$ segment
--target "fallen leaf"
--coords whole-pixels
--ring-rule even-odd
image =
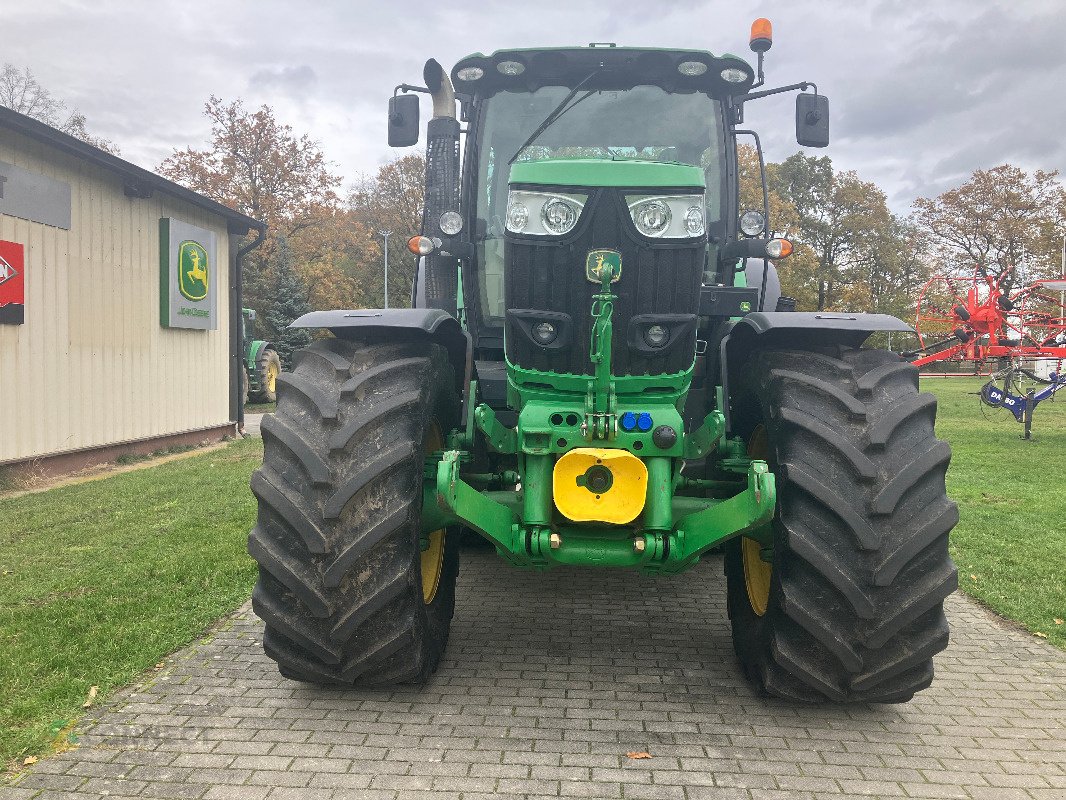
[[[978,580],[978,576],[974,574],[971,574],[970,576],[971,580],[975,581]]]
[[[28,756],[24,759],[23,764],[27,766],[34,764],[38,762],[38,758],[35,756]]]
[[[1059,618],[1054,618],[1054,623],[1057,625],[1062,625],[1064,624],[1064,620]]]
[[[631,752],[626,753],[627,758],[634,759],[648,759],[652,758],[651,754],[647,752],[639,751],[635,751]]]
[[[83,708],[87,709],[91,707],[98,693],[99,687],[95,685],[91,686],[86,700],[83,704]]]
[[[1034,633],[1037,637],[1044,638],[1044,639],[1048,638],[1046,633],[1040,632],[1038,631]]]
[[[155,665],[154,669],[156,670],[160,670],[165,666],[164,662],[160,662]]]

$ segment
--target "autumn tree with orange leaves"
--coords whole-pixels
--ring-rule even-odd
[[[349,195],[348,204],[353,223],[363,229],[375,232],[375,246],[358,254],[353,253],[354,266],[358,271],[365,294],[377,304],[383,301],[384,283],[382,231],[389,231],[389,307],[409,306],[417,259],[406,247],[407,240],[420,232],[422,211],[424,201],[425,159],[423,153],[412,153],[383,165],[373,177],[363,176]]]
[[[317,307],[351,307],[359,304],[360,293],[354,277],[343,270],[342,261],[368,234],[353,224],[337,193],[342,179],[333,172],[318,144],[306,134],[297,136],[290,126],[278,122],[272,109],[266,105],[249,112],[240,100],[228,103],[212,95],[203,112],[213,124],[208,148],[177,150],[160,165],[159,173],[268,225],[267,241],[245,261],[245,303],[259,311],[263,320],[278,289],[275,264],[280,236],[288,241],[297,274],[306,285],[311,304]],[[267,336],[278,332],[265,330]]]
[[[208,149],[198,150],[191,147],[176,151],[159,166],[161,174],[238,211],[267,223],[273,235],[290,239],[307,229],[321,223],[323,212],[338,207],[341,177],[333,174],[317,142],[305,134],[297,137],[290,126],[279,123],[271,108],[264,105],[252,113],[238,100],[227,104],[213,95],[205,105],[204,113],[212,123],[211,140]]]
[[[932,198],[920,198],[914,202],[914,221],[933,246],[940,271],[966,275],[976,270],[981,275],[995,278],[1010,272],[1003,284],[1015,286],[1059,275],[1062,237],[1066,231],[1066,192],[1055,171],[1036,171],[1031,174],[1013,165],[1006,164],[987,170],[976,170],[966,183]]]
[[[231,208],[268,223],[267,241],[245,261],[245,303],[260,311],[264,336],[275,336],[278,332],[266,320],[282,318],[268,312],[278,301],[278,240],[286,239],[294,270],[304,286],[307,301],[314,309],[380,307],[384,301],[383,230],[389,230],[390,307],[409,306],[416,261],[405,246],[406,240],[419,231],[423,204],[425,160],[421,153],[410,154],[383,165],[375,175],[360,178],[343,203],[339,195],[341,182],[317,143],[306,134],[297,136],[290,127],[279,122],[269,105],[249,112],[239,100],[227,103],[213,96],[204,107],[212,126],[211,140],[206,148],[177,150],[158,168],[160,173]]]
[[[908,316],[912,307],[912,296],[924,281],[927,271],[924,244],[911,223],[889,212],[884,192],[873,183],[863,180],[853,171],[836,171],[829,156],[813,157],[798,153],[779,163],[766,163],[771,234],[791,239],[795,250],[789,258],[776,262],[783,294],[794,297],[800,310],[873,311]],[[763,203],[757,151],[750,144],[738,147],[741,210],[762,208]]]

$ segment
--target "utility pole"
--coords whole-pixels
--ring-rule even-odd
[[[384,255],[384,308],[389,309],[388,286],[388,238],[391,234],[391,231],[385,230],[378,233],[383,237],[384,241],[383,253]]]

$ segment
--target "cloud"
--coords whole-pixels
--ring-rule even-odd
[[[914,197],[932,194],[963,180],[974,170],[1010,161],[1028,169],[1066,168],[1066,106],[1057,97],[1066,80],[1066,19],[1060,0],[926,0],[793,0],[787,3],[760,0],[744,7],[730,0],[682,0],[651,5],[644,0],[545,0],[521,9],[510,0],[439,3],[409,0],[401,4],[334,2],[162,0],[149,4],[123,0],[49,1],[0,4],[0,28],[4,33],[4,61],[29,66],[56,95],[86,114],[91,131],[117,142],[126,158],[152,169],[175,148],[203,146],[210,128],[201,111],[209,95],[271,106],[298,133],[310,133],[349,182],[397,155],[385,142],[385,105],[396,84],[420,80],[422,63],[431,55],[447,65],[470,53],[515,47],[577,45],[603,40],[632,45],[707,49],[747,56],[748,27],[755,16],[769,16],[774,21],[775,43],[766,60],[768,86],[812,79],[831,98],[833,143],[827,151],[839,169],[853,169],[884,188],[894,209],[905,213]],[[749,104],[746,123],[761,132],[769,159],[780,160],[796,151],[791,94]]]
[[[317,76],[313,68],[306,64],[295,66],[271,67],[258,70],[251,75],[249,81],[249,89],[258,93],[268,93],[272,92],[286,95],[292,98],[301,99],[314,91],[317,80]]]

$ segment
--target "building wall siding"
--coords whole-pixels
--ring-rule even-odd
[[[25,248],[26,322],[20,326],[0,325],[0,463],[9,461],[216,426],[230,422],[228,365],[230,257],[225,220],[187,203],[158,192],[149,200],[125,197],[121,177],[9,131],[0,131],[0,160],[70,183],[72,192],[72,223],[69,231],[0,214],[0,239],[22,243]],[[216,272],[218,328],[210,331],[162,328],[159,319],[159,219],[168,215],[216,232],[218,242]]]

